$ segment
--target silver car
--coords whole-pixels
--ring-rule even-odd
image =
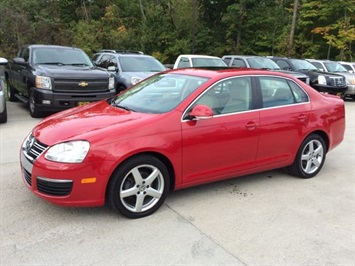
[[[6,123],[7,121],[7,113],[5,92],[4,79],[4,75],[3,68],[2,66],[7,64],[9,62],[4,58],[0,58],[0,123]]]

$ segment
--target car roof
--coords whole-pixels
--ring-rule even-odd
[[[183,74],[187,75],[200,76],[204,77],[213,78],[219,77],[222,78],[226,78],[234,76],[251,75],[264,75],[284,77],[290,78],[290,74],[286,74],[269,70],[246,68],[222,67],[202,67],[200,68],[183,68],[164,71],[166,73]]]
[[[183,57],[196,58],[213,58],[220,59],[222,58],[215,56],[205,55],[189,54],[182,54],[180,55],[179,56],[179,57]]]

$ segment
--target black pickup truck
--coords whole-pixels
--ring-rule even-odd
[[[32,117],[41,117],[44,112],[54,112],[62,110],[111,97],[115,94],[115,90],[114,77],[105,70],[95,67],[86,53],[80,49],[71,47],[52,45],[29,45],[21,47],[17,57],[10,61],[5,71],[5,78],[7,83],[8,93],[8,97],[10,101],[20,100],[29,105],[30,113]]]

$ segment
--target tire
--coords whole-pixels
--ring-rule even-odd
[[[2,115],[0,115],[0,123],[6,123],[7,121],[7,111],[6,102],[5,105],[4,111]]]
[[[7,79],[6,78],[7,92],[8,98],[10,102],[16,102],[17,100],[16,96],[15,98],[16,91],[10,84],[9,80]]]
[[[169,172],[164,164],[160,160],[153,156],[149,155],[138,155],[140,156],[133,157],[118,167],[112,176],[107,189],[107,200],[110,207],[115,211],[129,218],[141,218],[152,214],[159,209],[165,200],[170,186],[170,179]]]
[[[326,158],[326,146],[324,141],[322,137],[316,134],[311,134],[303,141],[298,151],[294,162],[288,169],[289,173],[292,175],[303,178],[311,178],[318,174],[322,168]]]
[[[354,95],[349,96],[353,99],[351,100],[355,100],[355,95]]]
[[[120,92],[125,90],[126,88],[124,85],[120,84],[119,84],[116,89],[116,94],[120,93]]]
[[[30,89],[29,94],[29,109],[31,117],[35,118],[39,118],[43,116],[42,112],[38,109],[40,108],[36,106],[35,102],[33,89]]]

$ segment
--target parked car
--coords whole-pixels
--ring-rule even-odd
[[[112,98],[58,113],[41,121],[30,133],[23,142],[20,153],[22,174],[25,185],[38,196],[52,203],[67,206],[100,206],[106,202],[116,211],[130,218],[139,218],[152,214],[162,205],[169,191],[278,168],[286,168],[290,174],[303,178],[310,178],[320,173],[326,158],[326,154],[343,141],[345,128],[345,112],[344,101],[336,96],[319,93],[303,82],[289,75],[272,71],[248,69],[225,69],[213,70],[192,68],[166,71],[150,77]]]
[[[4,75],[3,71],[2,66],[6,65],[9,62],[4,58],[0,58],[0,123],[6,123],[7,121],[7,111],[6,100],[6,96],[4,82]]]
[[[116,88],[116,93],[118,93],[146,78],[152,75],[162,71],[166,70],[166,67],[154,57],[149,55],[146,55],[139,51],[117,50],[100,50],[98,53],[94,54],[93,59],[94,64],[98,66],[107,70],[113,74],[115,78]]]
[[[355,73],[355,62],[348,62],[341,61],[337,62],[339,63],[350,73]]]
[[[19,100],[29,106],[30,115],[33,117],[41,117],[47,112],[55,112],[86,104],[90,102],[101,100],[109,97],[115,95],[114,84],[114,78],[106,71],[94,66],[89,56],[82,50],[78,48],[55,45],[24,45],[19,50],[17,57],[10,61],[5,71],[9,101],[15,101]]]
[[[337,74],[326,72],[319,71],[318,69],[309,62],[305,60],[301,59],[286,58],[274,57],[269,57],[279,65],[281,69],[286,70],[295,71],[303,73],[309,76],[310,80],[310,86],[311,86],[318,91],[321,92],[339,95],[340,96],[347,90],[347,86],[346,81],[344,76]]]
[[[325,71],[327,72],[340,74],[345,77],[348,89],[343,93],[343,99],[347,96],[351,97],[354,101],[355,99],[355,73],[349,73],[346,68],[343,67],[340,63],[332,61],[326,60],[322,60],[308,59],[308,61],[321,71]]]
[[[182,54],[184,55],[179,55],[174,64],[173,69],[183,68],[198,67],[226,67],[227,65],[220,57],[214,56],[204,55],[186,54]]]
[[[301,80],[307,84],[309,84],[309,77],[306,75],[302,73],[293,71],[281,70],[279,66],[273,61],[269,58],[259,56],[237,55],[224,55],[222,58],[226,63],[228,66],[233,67],[243,68],[244,67],[248,68],[263,69],[276,71],[291,75]]]

